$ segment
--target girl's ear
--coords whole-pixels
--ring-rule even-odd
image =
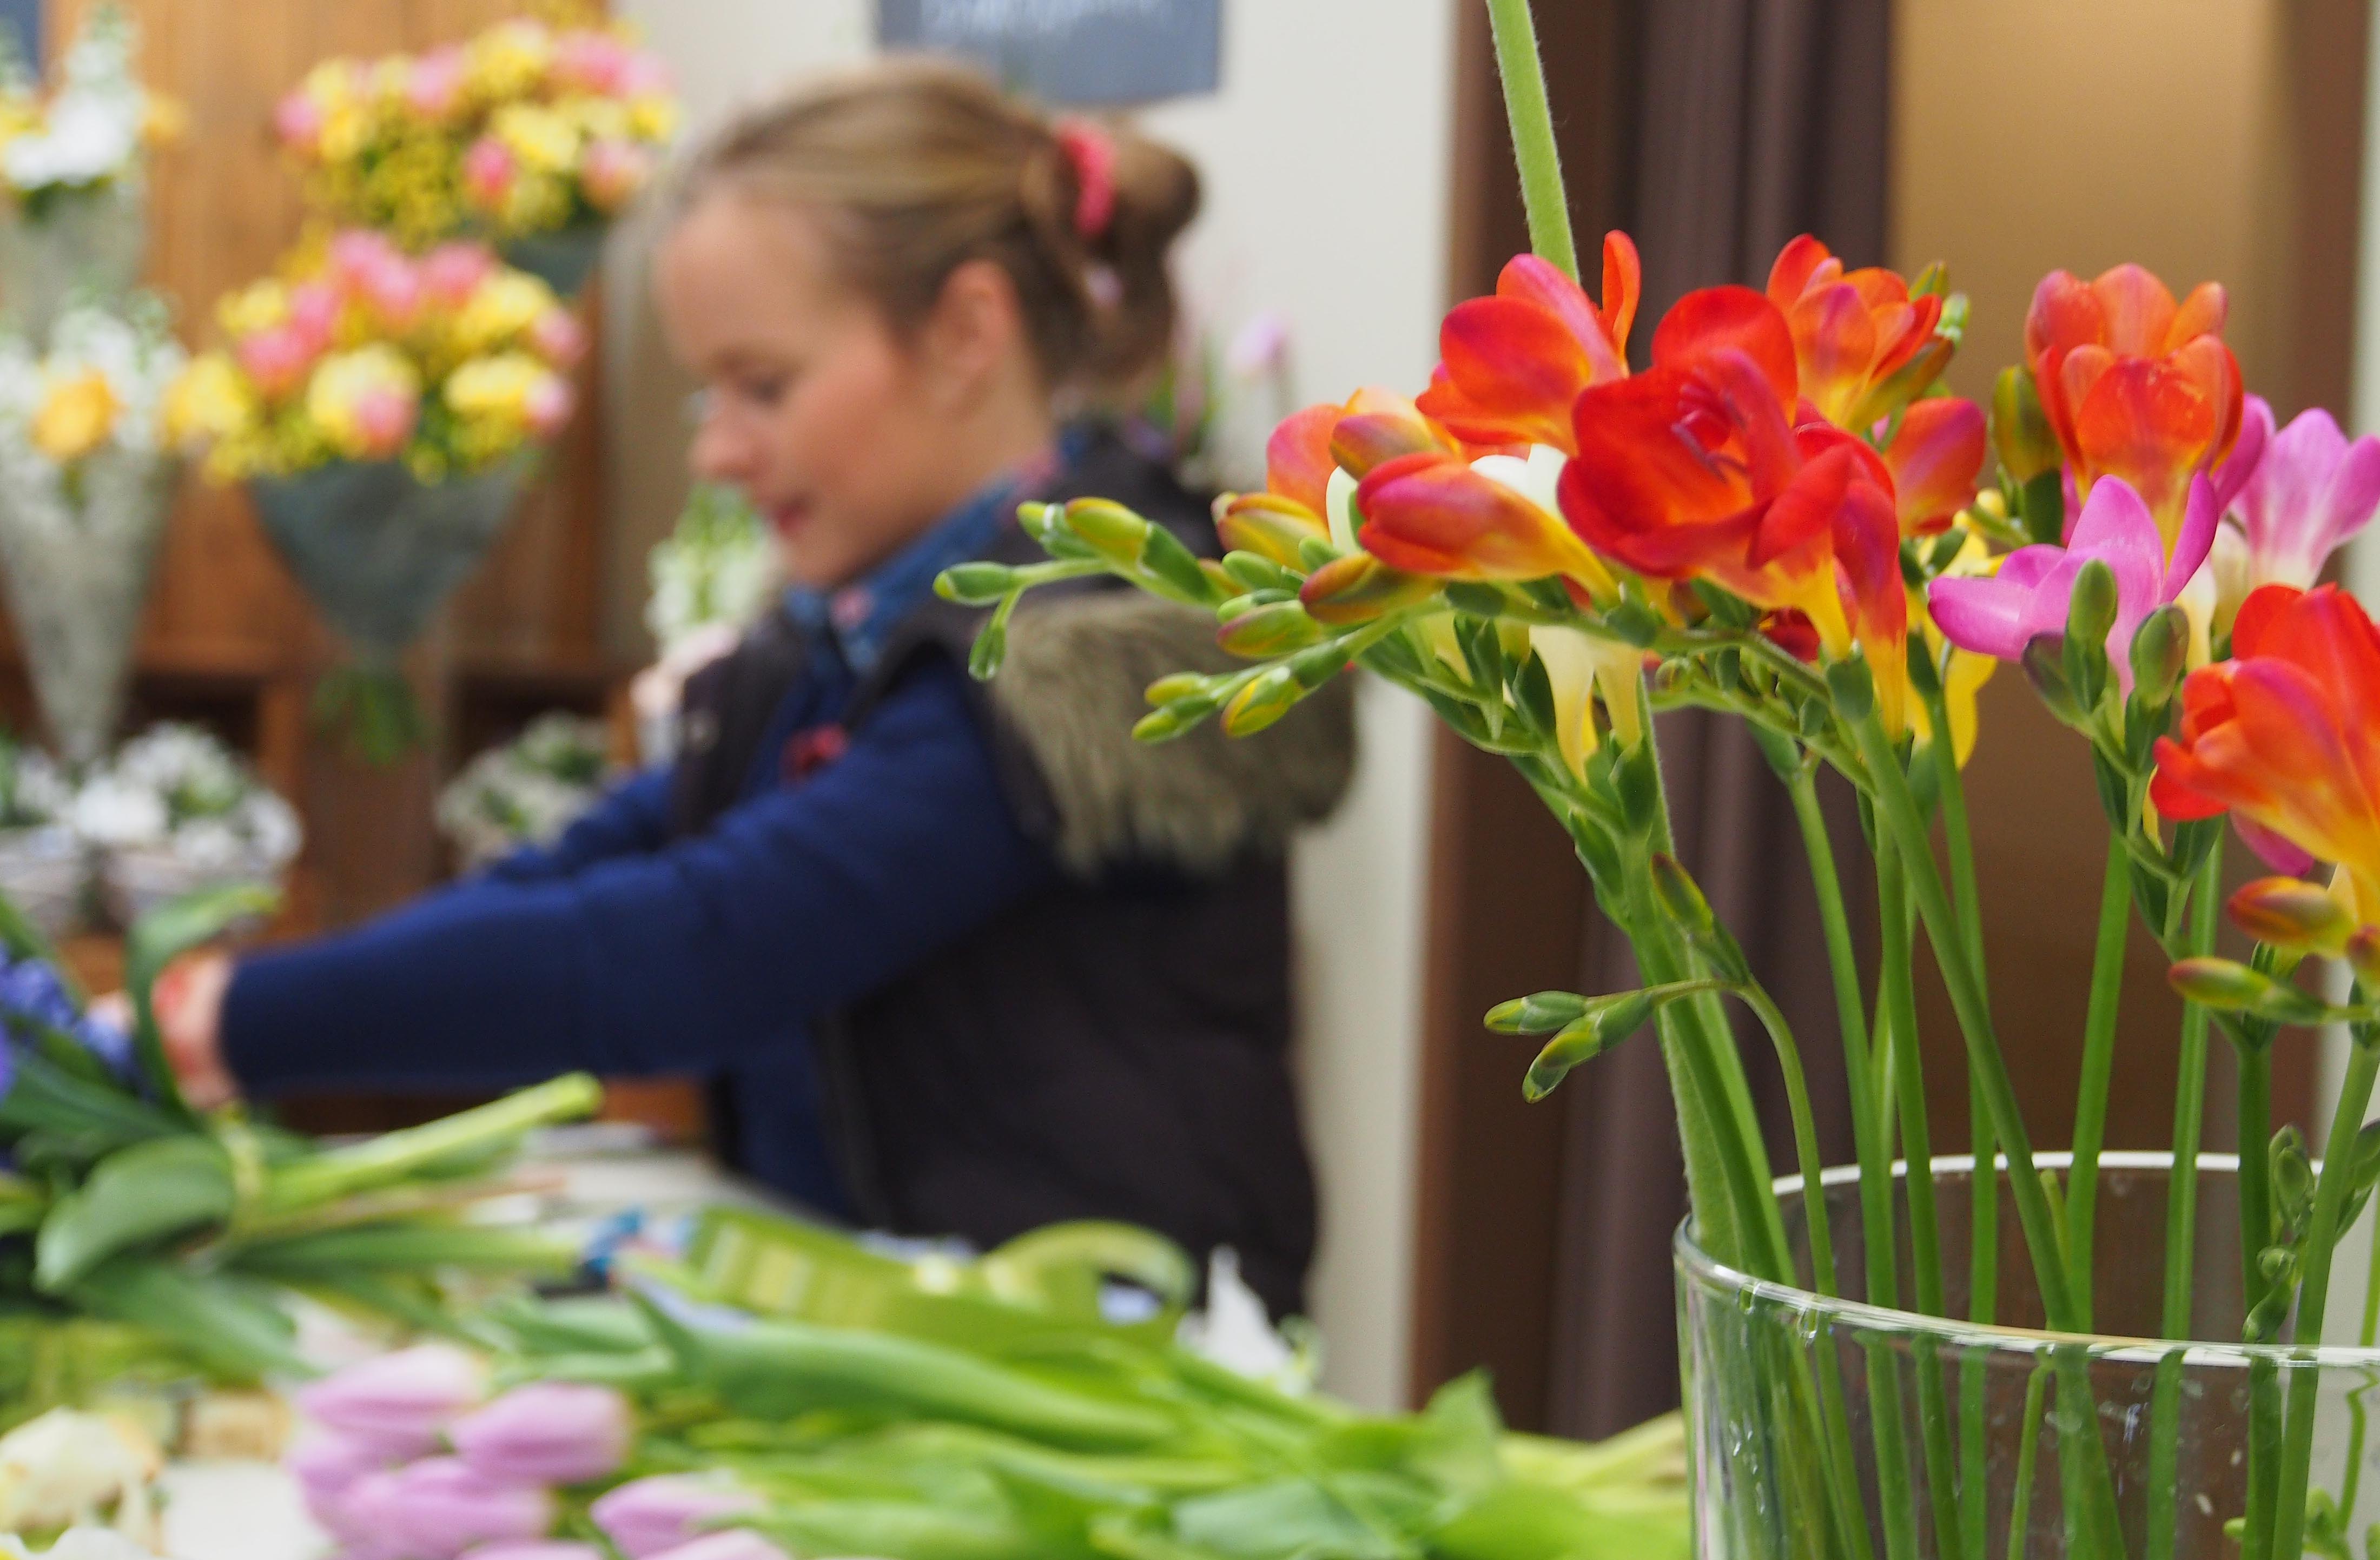
[[[1030,345],[1016,288],[1005,270],[990,260],[978,259],[963,262],[949,274],[918,338],[933,394],[950,407],[965,406],[1009,378],[1010,368],[1022,358],[1029,363]]]

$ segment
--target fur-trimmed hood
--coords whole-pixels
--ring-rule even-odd
[[[1326,818],[1342,798],[1353,774],[1355,739],[1352,693],[1345,677],[1332,681],[1268,729],[1247,737],[1229,737],[1215,718],[1179,738],[1156,744],[1135,741],[1130,730],[1148,710],[1143,691],[1160,677],[1181,671],[1220,672],[1244,666],[1217,647],[1212,615],[1135,593],[1110,590],[1027,599],[1011,621],[1006,656],[990,692],[1002,736],[1030,759],[1048,795],[1054,829],[1051,847],[1067,871],[1085,877],[1121,862],[1154,862],[1207,876],[1250,854],[1278,855],[1297,828]]]

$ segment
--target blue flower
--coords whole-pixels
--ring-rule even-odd
[[[0,963],[0,1020],[11,1025],[36,1024],[67,1036],[105,1064],[119,1079],[131,1079],[136,1061],[130,1038],[117,1028],[82,1011],[67,990],[54,965],[35,957]],[[0,1054],[0,1094],[5,1094],[11,1069],[8,1059]]]

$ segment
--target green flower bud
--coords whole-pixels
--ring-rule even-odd
[[[1716,919],[1704,893],[1680,861],[1669,853],[1654,852],[1649,863],[1654,892],[1666,913],[1691,935],[1705,934],[1716,925]]]
[[[2002,467],[2020,485],[2058,469],[2064,457],[2039,397],[2037,385],[2031,372],[2019,365],[2003,370],[1996,384],[1992,399],[1990,422],[1992,441]]]
[[[2267,877],[2249,883],[2233,895],[2226,907],[2235,924],[2252,938],[2289,953],[2302,955],[2314,953],[2336,957],[2358,927],[2345,907],[2321,885],[2292,877]]]
[[[2268,977],[2240,962],[2218,957],[2200,957],[2177,961],[2168,971],[2168,983],[2185,999],[2221,1012],[2249,1009],[2276,984]]]
[[[2119,606],[2117,582],[2112,570],[2104,559],[2094,557],[2084,563],[2073,584],[2066,632],[2070,642],[2104,651],[2105,642],[2114,627]]]
[[[2144,618],[2129,651],[2134,680],[2134,697],[2155,709],[2168,704],[2186,668],[2190,640],[2187,614],[2177,604],[2168,604]]]
[[[1572,1068],[1589,1060],[1640,1030],[1654,1012],[1656,1002],[1650,993],[1638,991],[1593,999],[1585,1014],[1557,1033],[1532,1063],[1524,1080],[1524,1097],[1532,1103],[1542,1101]]]
[[[1241,550],[1228,553],[1221,561],[1221,568],[1241,588],[1250,591],[1275,589],[1294,591],[1302,582],[1302,578],[1270,558],[1251,551]]]
[[[1125,567],[1136,567],[1155,528],[1147,520],[1113,501],[1099,499],[1078,499],[1065,506],[1064,516],[1067,526],[1103,558]]]
[[[1208,693],[1212,682],[1207,675],[1192,672],[1183,672],[1170,675],[1148,686],[1144,696],[1148,702],[1154,706],[1169,705]]]
[[[1006,565],[990,562],[972,562],[956,565],[941,572],[934,583],[935,593],[942,600],[966,605],[990,605],[1014,589],[1016,572]]]
[[[1262,730],[1281,719],[1306,694],[1291,667],[1285,664],[1273,667],[1253,679],[1233,697],[1224,713],[1223,726],[1229,736],[1245,737]]]
[[[1257,607],[1232,619],[1220,629],[1217,641],[1228,653],[1246,659],[1264,659],[1284,654],[1314,643],[1325,632],[1299,603],[1293,600]]]
[[[1509,1034],[1553,1033],[1584,1017],[1591,1007],[1591,998],[1567,992],[1550,991],[1504,1002],[1490,1010],[1484,1020],[1487,1028],[1495,1032]]]

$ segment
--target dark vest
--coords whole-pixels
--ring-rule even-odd
[[[1352,761],[1352,716],[1337,694],[1245,745],[1206,737],[1149,750],[1127,737],[1140,687],[1187,659],[1213,664],[1211,619],[1118,596],[1111,581],[1084,581],[1031,596],[1012,629],[1012,672],[978,689],[973,710],[995,754],[1009,804],[1024,829],[1068,864],[1064,877],[842,1012],[812,1017],[832,1150],[858,1218],[908,1235],[958,1235],[984,1248],[1061,1219],[1115,1218],[1159,1229],[1201,1257],[1220,1244],[1237,1249],[1245,1276],[1278,1315],[1297,1311],[1317,1232],[1313,1188],[1290,1075],[1291,995],[1285,835],[1335,803]],[[773,713],[802,669],[799,635],[775,618],[688,683],[674,810],[680,834],[699,832],[738,798]],[[1216,550],[1204,506],[1161,469],[1104,437],[1044,497],[1109,496],[1166,524],[1203,555]],[[985,613],[932,601],[905,620],[859,689],[844,724],[856,730],[884,694],[928,656],[964,662]],[[1041,556],[1028,538],[1007,527],[992,555],[1020,564]],[[767,1101],[729,1099],[727,1115],[767,1110]]]

